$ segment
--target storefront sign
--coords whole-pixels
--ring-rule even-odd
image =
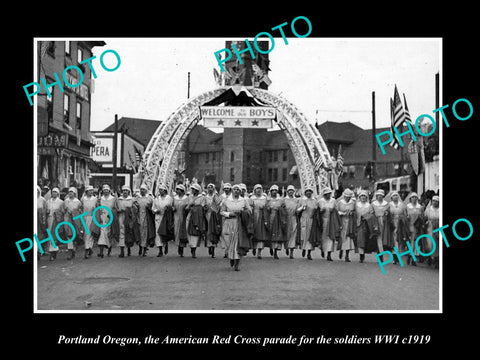
[[[61,135],[57,134],[48,134],[50,135],[42,136],[38,137],[38,144],[37,142],[38,147],[66,147],[67,145],[66,135],[65,134]]]
[[[113,158],[113,137],[97,137],[99,138],[94,138],[93,142],[95,145],[91,149],[91,158],[95,161],[101,163],[107,163],[107,162],[111,163]]]

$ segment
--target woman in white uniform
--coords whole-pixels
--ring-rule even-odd
[[[83,208],[83,211],[89,213],[83,217],[85,224],[86,228],[90,230],[93,221],[92,214],[97,205],[98,198],[93,195],[94,187],[90,185],[86,187],[85,192],[81,200]],[[85,231],[84,239],[84,243],[85,251],[84,258],[86,259],[90,258],[93,252],[92,247],[93,249],[94,239],[93,235],[89,230],[88,235]]]
[[[173,200],[174,222],[174,229],[175,243],[178,248],[178,254],[183,258],[184,248],[188,241],[187,237],[186,228],[185,213],[185,209],[188,203],[188,198],[185,194],[185,186],[182,184],[178,184],[175,189],[176,193]]]
[[[294,196],[295,188],[292,184],[287,187],[287,195],[284,200],[285,206],[287,213],[287,240],[285,244],[286,249],[288,249],[289,253],[289,258],[292,259],[294,258],[294,249],[297,248],[296,242],[297,232],[297,210],[299,206],[300,199]]]
[[[301,214],[300,219],[300,236],[301,240],[302,256],[305,256],[305,252],[308,252],[307,257],[308,260],[312,260],[311,251],[315,249],[313,245],[309,239],[312,228],[313,222],[313,216],[315,209],[319,207],[317,200],[313,198],[313,189],[307,187],[304,192],[305,196],[299,200],[299,208],[297,208],[297,213]]]
[[[46,205],[47,209],[46,211],[47,217],[47,222],[48,228],[53,237],[55,237],[55,229],[58,223],[63,222],[65,210],[64,201],[59,198],[60,193],[59,189],[56,187],[51,190],[51,198],[47,201]],[[52,240],[49,243],[50,262],[51,261],[55,260],[57,255],[58,250],[58,246],[52,244]]]
[[[120,252],[119,257],[122,258],[125,256],[124,251],[126,244],[126,236],[128,236],[126,233],[126,226],[125,222],[127,209],[133,207],[134,200],[131,195],[131,191],[128,185],[122,185],[122,195],[118,197],[117,201],[118,207],[118,212],[119,234],[119,242]],[[128,252],[130,255],[130,246],[127,246]]]
[[[227,254],[230,261],[230,265],[234,267],[235,271],[239,271],[239,265],[241,257],[244,255],[241,250],[240,237],[240,231],[239,227],[242,226],[240,218],[242,215],[242,211],[246,211],[251,214],[251,209],[247,199],[240,197],[241,188],[237,185],[232,186],[232,196],[224,200],[221,206],[220,215],[225,218],[223,225],[222,232],[227,248]]]
[[[262,259],[261,251],[264,247],[264,243],[267,239],[266,219],[264,218],[265,214],[264,210],[266,203],[267,199],[263,191],[263,188],[261,184],[256,184],[254,187],[254,191],[253,195],[249,199],[249,203],[253,213],[253,228],[254,226],[253,235],[253,249],[252,251],[254,255],[256,254],[258,259]]]
[[[355,210],[355,203],[356,202],[352,201],[353,191],[348,188],[343,192],[343,198],[339,200],[336,204],[339,215],[341,220],[340,245],[340,254],[339,258],[342,259],[342,252],[345,251],[345,261],[350,262],[349,254],[350,250],[354,250],[355,248],[353,238],[351,234],[347,230],[356,224],[350,223],[353,222],[353,214]]]
[[[155,245],[158,249],[157,257],[162,257],[164,253],[163,249],[165,249],[165,254],[168,254],[168,241],[164,241],[158,233],[158,230],[162,221],[165,212],[167,208],[173,206],[173,198],[169,195],[167,193],[168,190],[166,186],[161,183],[158,187],[159,191],[159,195],[153,200],[152,211],[155,216]]]
[[[188,214],[186,220],[187,231],[187,235],[188,241],[191,251],[192,258],[196,258],[196,249],[200,243],[200,239],[202,235],[194,235],[190,234],[191,230],[190,226],[191,222],[193,207],[198,206],[203,207],[203,212],[205,212],[207,205],[205,197],[201,193],[201,186],[196,183],[191,185],[192,194],[188,198],[187,208]],[[204,232],[205,228],[199,230],[199,232]],[[202,221],[203,224],[206,225],[206,223]]]
[[[332,191],[329,187],[322,190],[322,198],[317,202],[320,208],[322,224],[322,252],[327,254],[327,261],[332,261],[331,254],[334,250],[335,239],[331,239],[329,235],[329,230],[330,214],[335,207],[336,203],[335,199],[331,198]]]

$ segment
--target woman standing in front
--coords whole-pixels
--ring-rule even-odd
[[[414,252],[415,257],[419,256],[415,242],[416,238],[423,232],[421,230],[423,222],[422,220],[424,211],[422,205],[418,201],[418,197],[417,193],[413,192],[410,195],[409,203],[406,205],[406,209],[409,231],[409,241],[410,245]],[[409,255],[407,260],[407,264],[411,264],[412,266],[416,266],[416,261],[413,260],[411,255]]]
[[[279,259],[277,251],[282,249],[282,245],[285,241],[284,223],[286,223],[286,215],[284,199],[278,195],[278,191],[279,189],[277,185],[272,185],[270,189],[270,195],[267,199],[265,206],[269,215],[267,220],[269,225],[269,232],[271,244],[271,248],[274,252],[274,259]]]
[[[55,235],[55,229],[58,223],[64,221],[64,217],[65,211],[64,201],[59,198],[60,193],[59,189],[56,187],[51,190],[51,198],[47,201],[46,205],[47,209],[46,211],[48,228],[53,238]],[[55,260],[58,252],[58,247],[53,245],[51,240],[49,243],[50,262],[51,261]]]
[[[191,252],[192,258],[196,258],[196,249],[199,245],[201,236],[206,232],[205,214],[207,207],[206,199],[201,192],[201,186],[196,183],[191,185],[192,194],[188,197],[188,201],[186,209],[188,213],[186,220],[187,233],[187,237]]]
[[[101,235],[98,240],[98,244],[100,248],[100,253],[97,255],[103,259],[103,254],[104,248],[107,248],[107,256],[110,256],[112,247],[118,240],[119,231],[118,222],[118,206],[116,197],[112,195],[112,193],[109,185],[105,184],[102,188],[102,195],[99,201],[99,205],[108,207],[113,215],[113,219],[111,224],[109,227],[101,229]],[[109,217],[109,213],[105,210],[101,208],[101,213],[102,221],[110,221]],[[109,229],[105,232],[104,229]]]
[[[142,184],[140,187],[140,195],[135,198],[134,203],[138,210],[138,221],[140,234],[139,245],[139,256],[146,256],[147,251],[149,246],[153,246],[152,241],[154,241],[155,235],[155,227],[154,223],[153,214],[151,211],[153,203],[153,197],[148,194],[148,189],[146,185]]]
[[[234,269],[235,271],[239,271],[240,258],[245,255],[249,248],[249,240],[245,230],[246,225],[244,221],[245,217],[249,217],[251,214],[251,209],[247,199],[240,197],[241,190],[237,184],[232,187],[232,196],[224,200],[221,206],[220,215],[225,218],[223,225],[222,231],[227,247],[227,253],[230,260],[230,264]]]
[[[434,239],[436,244],[436,248],[433,254],[428,257],[428,264],[430,267],[432,260],[435,261],[435,266],[438,267],[439,249],[439,233],[438,231],[434,233],[433,230],[439,228],[439,196],[435,194],[432,198],[431,203],[426,209],[425,212],[427,227],[427,233]],[[429,241],[425,241],[425,253],[430,253],[433,249],[433,244]]]
[[[266,226],[266,222],[265,213],[264,209],[266,204],[267,199],[263,191],[263,186],[257,183],[254,187],[253,195],[249,199],[249,204],[252,210],[253,218],[253,239],[252,237],[253,245],[253,254],[257,253],[257,259],[262,259],[261,253],[264,246],[264,241],[268,241],[268,232]]]
[[[219,213],[222,200],[220,196],[216,191],[214,183],[207,184],[207,193],[205,196],[207,207],[206,217],[207,223],[207,232],[205,236],[205,245],[208,249],[209,255],[213,258],[215,258],[215,249],[219,241],[219,238],[221,234],[221,222],[222,220]]]
[[[83,228],[76,222],[72,219],[82,213],[82,203],[77,197],[77,189],[74,187],[70,187],[67,196],[64,201],[65,209],[64,221],[68,222],[75,226],[76,238],[81,237],[81,232],[83,232]],[[67,246],[69,253],[67,260],[71,260],[75,257],[76,243],[76,239],[71,240],[73,241],[68,242]],[[67,239],[73,237],[73,233],[71,227],[65,228]]]
[[[297,248],[296,240],[297,230],[297,210],[299,207],[299,203],[300,199],[294,196],[295,188],[292,184],[287,187],[287,196],[284,200],[287,213],[287,230],[285,247],[289,252],[289,258],[292,259],[294,258],[294,249]]]
[[[92,214],[97,205],[98,198],[93,195],[94,188],[90,185],[88,185],[85,190],[85,192],[81,200],[83,208],[83,211],[89,213],[83,217],[86,225],[86,228],[90,230],[92,224],[93,220]],[[90,258],[93,252],[92,247],[93,249],[94,239],[93,234],[89,230],[89,233],[85,232],[84,239],[84,243],[85,251],[84,258],[86,259]]]
[[[187,244],[188,241],[186,227],[186,218],[185,209],[188,203],[188,198],[185,194],[185,188],[183,184],[178,184],[175,189],[176,193],[173,200],[174,220],[174,227],[175,243],[178,247],[178,253],[182,258],[184,253],[184,248]]]
[[[155,245],[158,249],[157,257],[162,257],[164,253],[162,249],[165,249],[165,255],[168,254],[168,240],[162,239],[158,232],[159,227],[162,222],[163,216],[167,208],[173,206],[173,198],[167,194],[168,188],[162,184],[158,186],[159,194],[153,201],[152,207],[152,211],[155,216]]]
[[[405,206],[401,200],[398,192],[394,191],[390,195],[391,200],[389,204],[389,213],[390,211],[392,222],[391,220],[392,227],[391,231],[392,237],[393,246],[394,246],[401,251],[405,251],[405,241],[408,240],[408,231],[403,231],[406,230],[406,210]],[[395,265],[397,262],[397,257],[393,256],[393,261]]]
[[[42,192],[41,187],[37,185],[37,233],[36,231],[37,237],[41,240],[47,238],[46,227],[47,229],[47,203],[46,199],[42,196]],[[39,261],[41,253],[38,249],[37,254],[37,258]]]
[[[357,235],[357,246],[360,256],[360,262],[363,263],[365,256],[365,252],[370,252],[369,240],[371,235],[369,231],[369,223],[367,222],[370,217],[374,216],[374,212],[372,207],[368,200],[368,194],[366,190],[361,190],[358,195],[358,200],[355,204],[356,217]]]
[[[378,222],[379,232],[377,239],[377,253],[382,253],[384,250],[384,246],[391,247],[391,236],[389,230],[388,218],[389,212],[389,204],[384,198],[385,193],[384,190],[380,189],[375,192],[376,201],[375,199],[372,203],[372,207]],[[380,255],[380,260],[383,261],[383,255]]]
[[[343,198],[338,201],[336,205],[341,221],[340,243],[339,244],[340,253],[339,257],[341,260],[343,251],[346,253],[345,258],[345,262],[350,262],[349,254],[350,250],[355,250],[354,240],[353,242],[354,234],[353,230],[355,225],[354,221],[355,203],[351,200],[353,195],[354,195],[353,191],[348,188],[343,192]]]
[[[133,206],[134,200],[131,195],[131,191],[129,185],[122,185],[122,195],[118,197],[117,201],[118,207],[118,213],[119,235],[119,242],[120,252],[119,257],[122,258],[125,256],[124,249],[127,245],[128,256],[130,256],[130,249],[134,241],[133,236],[133,232],[129,231],[127,222],[131,220],[131,210]]]
[[[307,259],[312,261],[311,252],[314,248],[314,245],[309,241],[313,223],[313,217],[314,211],[319,207],[317,200],[313,198],[313,189],[308,187],[304,191],[305,196],[299,200],[299,208],[297,208],[297,213],[301,214],[300,219],[300,236],[301,240],[302,256],[305,256],[305,252],[308,252]]]
[[[331,212],[335,209],[336,203],[335,199],[331,198],[332,191],[329,187],[322,190],[322,197],[318,202],[321,214],[322,224],[322,234],[321,238],[322,254],[322,258],[325,251],[327,254],[327,261],[332,261],[331,254],[334,250],[335,239],[332,239],[330,235],[330,216]]]

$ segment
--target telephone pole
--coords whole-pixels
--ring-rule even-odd
[[[375,177],[376,169],[376,140],[375,135],[376,129],[375,108],[375,91],[372,91],[372,171],[372,176]]]
[[[117,147],[118,125],[118,116],[119,115],[115,114],[114,127],[113,143],[112,158],[113,165],[112,172],[112,186],[114,194],[116,194],[117,190]]]

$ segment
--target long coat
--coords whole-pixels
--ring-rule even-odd
[[[357,230],[356,245],[359,248],[364,248],[365,253],[378,252],[378,248],[376,240],[377,236],[380,234],[378,221],[376,216],[372,213],[368,213],[363,215]]]
[[[165,209],[160,225],[158,228],[158,234],[163,240],[168,241],[173,240],[174,238],[174,217],[173,210],[171,206],[166,206]]]
[[[192,205],[189,210],[190,213],[188,226],[187,227],[187,231],[189,235],[200,236],[206,232],[207,228],[207,222],[206,222],[204,206],[202,205]]]

